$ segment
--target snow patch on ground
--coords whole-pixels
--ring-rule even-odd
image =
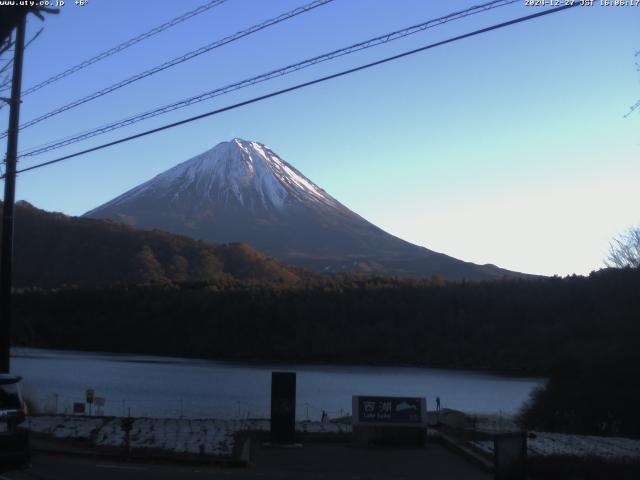
[[[594,457],[623,460],[628,459],[640,459],[640,440],[620,437],[611,437],[576,435],[545,432],[531,432],[527,440],[529,456],[568,455],[582,457]],[[490,455],[494,454],[493,440],[472,441],[471,444]]]
[[[104,419],[98,418],[75,417],[63,416],[50,416],[42,417],[39,416],[35,417],[29,417],[29,427],[31,431],[38,432],[45,432],[53,437],[63,439],[88,439],[104,425]]]
[[[130,448],[134,450],[149,449],[178,453],[199,454],[227,457],[232,455],[236,433],[244,431],[269,431],[271,421],[264,419],[226,420],[216,419],[184,419],[134,418],[129,435]],[[126,433],[122,427],[123,419],[110,417],[88,417],[53,415],[30,417],[29,424],[32,432],[51,436],[58,439],[84,440],[95,446],[112,447],[125,447]],[[303,433],[347,433],[351,431],[351,425],[305,421],[296,423],[296,431]]]
[[[473,419],[475,430],[485,433],[493,434],[500,433],[512,432],[521,430],[517,424],[515,416],[511,415],[497,414],[484,414],[471,417]]]

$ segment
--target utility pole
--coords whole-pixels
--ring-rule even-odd
[[[26,24],[26,16],[24,16],[17,25],[15,43],[10,108],[6,158],[4,200],[2,222],[2,238],[0,258],[0,373],[10,373],[10,344],[11,340],[12,286],[13,238],[14,216],[15,190],[17,159],[22,72]]]

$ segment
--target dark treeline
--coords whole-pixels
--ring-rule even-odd
[[[262,283],[224,279],[213,282],[191,283],[97,289],[23,290],[15,296],[14,344],[36,347],[206,357],[226,360],[386,364],[408,364],[551,375],[549,387],[538,395],[525,420],[532,426],[542,425],[555,430],[612,431],[616,418],[620,431],[640,432],[640,424],[620,415],[618,409],[634,400],[634,411],[640,403],[640,354],[640,269],[608,270],[577,277],[447,284],[441,281],[346,276],[313,278],[302,284]],[[597,404],[596,412],[577,412],[578,408]],[[581,400],[581,394],[597,398],[597,403]]]
[[[491,369],[503,371],[547,373],[561,358],[589,356],[615,357],[619,351],[634,350],[640,334],[640,272],[636,270],[603,270],[588,277],[576,277],[445,284],[428,280],[404,280],[389,278],[330,277],[308,281],[302,286],[221,280],[212,283],[168,284],[161,286],[118,287],[102,289],[23,290],[15,299],[16,328],[15,342],[40,347],[152,353],[263,361],[284,361],[419,364],[442,367]]]
[[[520,420],[524,426],[531,429],[589,434],[640,436],[640,355],[637,350],[638,335],[633,346],[630,341],[617,352],[584,352],[584,356],[578,359],[570,355],[556,364],[550,374],[550,379],[545,387],[535,392],[521,413]]]

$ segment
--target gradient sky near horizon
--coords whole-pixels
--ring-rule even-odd
[[[394,62],[19,176],[16,196],[44,209],[79,215],[220,142],[236,137],[263,142],[353,211],[398,237],[467,261],[496,264],[517,271],[550,275],[585,274],[602,267],[611,237],[640,222],[640,111],[623,118],[640,96],[640,55],[640,7],[605,7],[597,0],[594,6],[576,8],[440,47]],[[223,47],[22,131],[21,150],[246,78],[347,45],[481,3],[476,0],[338,0]],[[44,24],[43,34],[26,50],[23,85],[25,89],[83,60],[196,7],[205,0],[91,0],[82,8],[68,0],[58,16],[29,20],[28,38]],[[307,3],[302,0],[229,0],[222,5],[23,99],[22,122],[198,47]],[[21,163],[23,167],[170,122],[496,23],[539,11],[541,7],[525,7],[525,1],[477,15],[224,96]],[[8,112],[0,109],[0,127],[6,128]]]

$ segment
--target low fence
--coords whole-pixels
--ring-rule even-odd
[[[270,403],[268,399],[261,405],[243,400],[230,400],[226,401],[219,399],[172,397],[153,399],[130,398],[102,396],[97,390],[93,399],[93,403],[89,404],[84,396],[70,396],[54,393],[43,395],[37,395],[30,393],[25,394],[25,399],[31,412],[36,414],[51,415],[72,415],[74,411],[74,404],[79,403],[84,405],[86,415],[99,416],[163,418],[208,418],[231,419],[270,418]],[[322,421],[324,411],[326,420],[342,417],[349,416],[350,412],[346,409],[331,410],[309,402],[296,403],[296,420]]]

